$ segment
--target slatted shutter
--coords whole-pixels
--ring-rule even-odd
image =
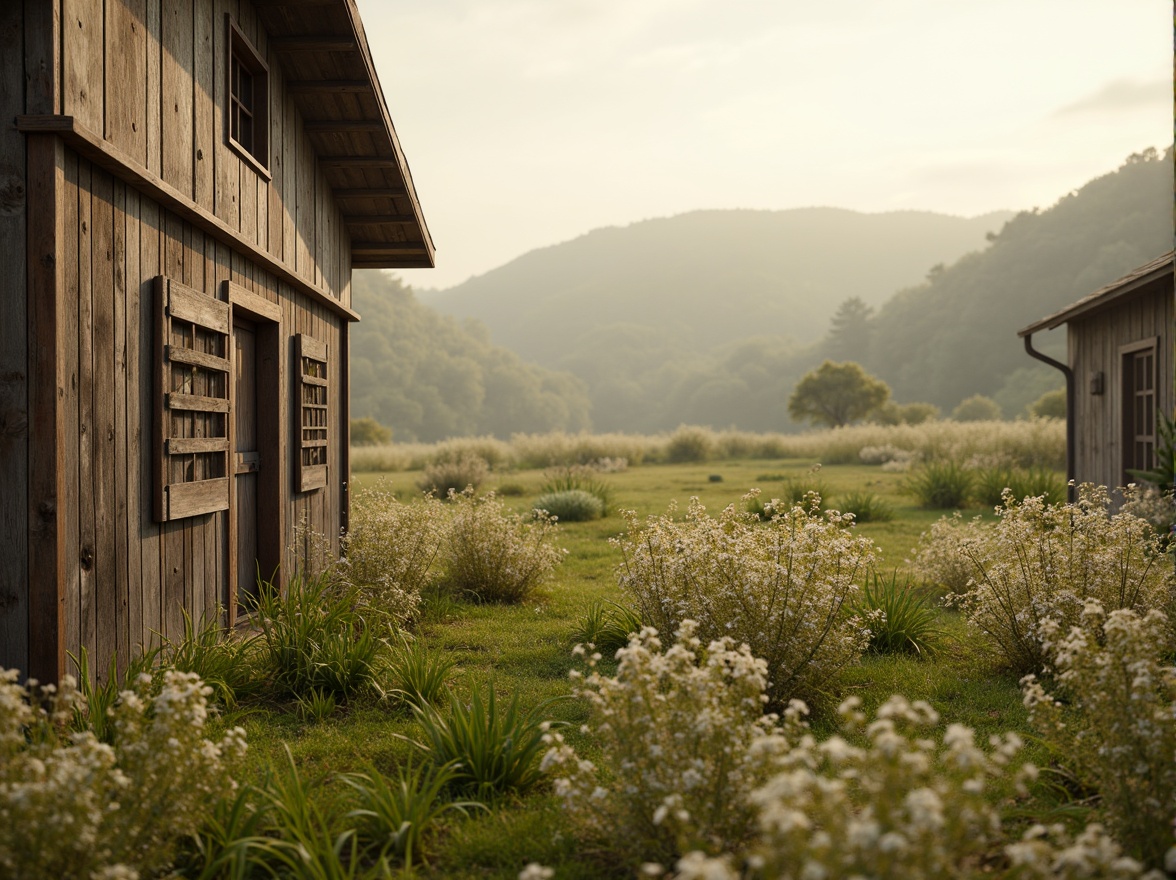
[[[156,277],[157,375],[155,457],[155,514],[158,521],[174,520],[229,509],[229,440],[231,365],[229,360],[231,323],[229,305],[163,276]]]
[[[300,432],[297,463],[297,480],[299,491],[309,491],[327,486],[328,419],[329,391],[327,375],[328,358],[327,345],[303,333],[295,336],[299,384],[299,420]]]

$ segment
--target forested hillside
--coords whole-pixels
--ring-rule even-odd
[[[996,396],[1010,416],[1048,385],[1062,384],[1056,372],[1027,358],[1017,330],[1097,289],[1172,248],[1173,160],[1170,149],[1165,156],[1150,150],[1130,157],[1117,171],[1098,178],[1063,198],[1048,210],[1024,212],[1011,219],[983,252],[969,255],[931,276],[926,283],[896,293],[869,323],[869,356],[862,361],[890,384],[898,397],[909,400],[926,400],[947,408],[973,393]],[[1065,351],[1063,328],[1036,340],[1038,346],[1049,345],[1056,354]]]
[[[920,280],[930,265],[952,260],[983,245],[985,233],[997,230],[1011,214],[1004,212],[969,219],[915,211],[869,214],[834,208],[803,208],[781,211],[709,210],[595,230],[569,242],[535,250],[497,269],[443,292],[422,292],[421,301],[451,315],[476,318],[489,327],[493,341],[548,367],[576,369],[586,359],[593,362],[616,351],[627,357],[630,348],[667,345],[679,351],[705,351],[758,334],[777,334],[802,343],[818,338],[841,300],[855,295],[876,306],[896,290]]]
[[[422,305],[396,277],[377,271],[356,271],[353,276],[353,304],[364,320],[353,326],[351,338],[351,416],[369,416],[394,430],[394,439],[432,441],[451,436],[489,434],[507,437],[514,431],[580,430],[590,427],[590,405],[582,382],[569,374],[557,373],[522,361],[518,355],[490,343],[485,328],[444,316]]]
[[[652,432],[691,423],[756,430],[793,430],[785,404],[798,379],[824,359],[855,360],[889,383],[898,402],[929,401],[946,412],[974,393],[994,396],[1009,418],[1061,382],[1059,374],[1027,357],[1015,332],[1171,248],[1172,157],[1144,151],[1045,210],[1024,211],[1002,224],[996,216],[968,221],[923,214],[866,215],[821,209],[792,212],[704,212],[595,232],[567,244],[537,251],[466,285],[425,299],[482,315],[496,330],[442,315],[422,305],[391,275],[356,273],[355,302],[364,319],[353,333],[353,414],[372,416],[393,427],[400,439],[433,439],[449,435],[584,428]],[[905,280],[878,290],[919,252],[907,239],[934,238],[928,247],[952,256],[926,258],[916,272],[922,283]],[[765,262],[771,236],[753,229],[763,216],[800,225],[774,241],[780,253]],[[1048,352],[1064,352],[1064,330],[1037,340]],[[714,234],[714,214],[743,228],[730,236]],[[541,368],[491,344],[492,339],[545,364]],[[950,247],[940,236],[943,221],[961,235]]]

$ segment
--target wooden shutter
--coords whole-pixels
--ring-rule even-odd
[[[156,277],[157,372],[155,458],[155,513],[157,521],[168,521],[229,509],[229,438],[231,367],[229,358],[231,323],[229,305],[163,276]]]
[[[327,486],[327,462],[329,427],[328,414],[329,398],[327,345],[304,334],[298,334],[295,338],[299,385],[299,436],[297,467],[297,482],[299,491],[309,491]]]

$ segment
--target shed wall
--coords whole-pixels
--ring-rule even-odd
[[[350,261],[340,256],[350,248],[346,228],[312,149],[277,58],[249,0],[60,0],[62,43],[61,111],[229,226],[242,239],[263,249],[307,282],[326,291],[345,305],[350,305]],[[270,67],[270,182],[253,170],[228,143],[225,135],[227,15],[231,16]]]
[[[292,359],[292,334],[305,333],[328,344],[330,352],[342,352],[347,324],[319,305],[72,151],[65,150],[62,204],[64,212],[63,277],[64,350],[59,354],[67,375],[64,400],[63,497],[59,527],[64,533],[66,651],[87,650],[96,669],[104,672],[113,652],[124,658],[138,645],[182,635],[184,610],[196,621],[229,603],[229,512],[223,511],[159,523],[153,518],[152,421],[157,397],[154,304],[155,276],[164,275],[218,300],[227,298],[226,280],[281,306],[284,357]],[[330,412],[329,482],[325,488],[306,493],[296,492],[291,471],[279,476],[280,498],[286,571],[295,563],[296,528],[302,520],[313,531],[330,537],[336,551],[343,499],[343,414],[338,406]],[[343,362],[332,356],[327,377],[336,400],[342,395]],[[265,389],[266,394],[293,396],[292,381],[283,389]],[[291,445],[296,437],[292,420],[282,434]],[[284,375],[295,375],[292,360]]]
[[[1137,296],[1088,317],[1072,321],[1068,325],[1069,356],[1077,384],[1075,406],[1075,472],[1077,480],[1115,487],[1122,484],[1123,383],[1121,347],[1149,338],[1159,337],[1161,341],[1157,349],[1157,405],[1163,412],[1171,413],[1176,402],[1173,386],[1173,294],[1172,277],[1168,276],[1163,281],[1150,285]],[[1092,394],[1091,378],[1100,371],[1103,375],[1103,394]]]

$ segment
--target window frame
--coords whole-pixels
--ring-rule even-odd
[[[230,14],[226,13],[226,26],[224,132],[227,144],[251,167],[267,181],[272,179],[269,169],[270,161],[269,126],[270,122],[270,79],[268,66],[252,43],[234,22]],[[248,144],[233,133],[240,128],[235,124],[238,117],[237,107],[244,107],[240,90],[234,88],[234,75],[238,67],[248,71],[252,82],[252,107],[246,109],[252,121],[252,144]]]
[[[1154,467],[1157,453],[1156,420],[1160,401],[1159,394],[1160,359],[1161,341],[1159,337],[1153,336],[1119,347],[1121,378],[1120,416],[1121,420],[1121,465],[1124,485],[1135,480],[1130,470],[1149,470]],[[1147,377],[1151,387],[1143,388],[1137,386],[1134,366],[1139,355],[1151,356],[1151,367]],[[1136,407],[1141,401],[1152,416],[1150,425],[1140,424]],[[1143,446],[1141,457],[1136,454],[1138,444]]]

